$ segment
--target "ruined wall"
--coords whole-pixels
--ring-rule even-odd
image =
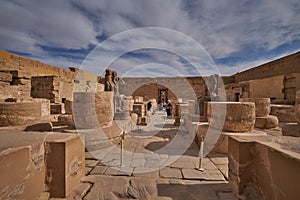
[[[277,76],[263,79],[259,79],[255,80],[249,82],[250,86],[250,93],[249,97],[252,98],[263,98],[280,99],[284,99],[283,88],[284,88],[283,83],[284,76],[282,74],[281,76]]]
[[[58,97],[56,101],[51,100],[51,102],[59,102],[58,99],[59,97],[61,103],[61,98],[72,99],[73,87],[75,82],[80,84],[80,90],[86,91],[90,88],[95,87],[97,82],[97,75],[75,68],[71,68],[68,70],[50,65],[34,60],[20,56],[4,51],[0,50],[0,71],[7,73],[9,71],[12,75],[13,80],[12,80],[1,72],[0,77],[0,99],[11,98],[29,98],[32,93],[33,97],[40,98],[44,98],[53,99],[52,97],[48,98],[46,94],[41,90],[45,89],[49,92],[49,88],[47,89],[48,82],[50,87],[54,87],[53,91],[55,94],[59,89],[60,95],[54,95]],[[47,76],[54,76],[58,77],[52,84],[50,79],[44,78]],[[31,93],[31,83],[30,81],[31,77],[34,77],[33,89]],[[43,78],[36,78],[38,77],[45,77]]]
[[[4,51],[0,50],[0,70],[17,70],[27,72],[32,76],[41,76],[54,75],[59,76],[63,78],[70,79],[75,79],[76,75],[76,73],[70,71],[65,69],[49,65],[38,61],[20,56]]]
[[[51,103],[59,103],[63,102],[62,98],[63,99],[71,100],[72,98],[73,88],[74,82],[71,80],[62,79],[61,77],[53,76],[33,76],[31,80],[32,87],[31,88],[31,96],[34,98],[44,98],[49,99]]]
[[[30,75],[27,73],[14,70],[4,70],[0,71],[0,99],[14,98],[19,99],[30,99],[31,81]]]
[[[168,89],[168,99],[177,98],[183,98],[183,100],[193,100],[199,97],[205,96],[209,94],[206,84],[210,84],[208,83],[211,82],[211,77],[164,77],[148,78],[145,77],[141,78],[123,78],[120,82],[120,93],[129,96],[143,96],[146,100],[156,98],[154,99],[158,99],[158,89]],[[222,77],[224,84],[232,82],[232,77]],[[222,84],[222,81],[220,79],[219,84]]]
[[[284,76],[283,83],[284,86],[283,91],[284,99],[286,99],[290,104],[294,104],[296,96],[296,91],[300,89],[300,73],[292,73],[294,74],[289,74]]]
[[[295,53],[273,61],[267,63],[236,74],[234,75],[233,76],[236,82],[249,81],[247,80],[262,79],[277,76],[290,74],[293,73],[300,73],[300,52]]]
[[[229,140],[228,152],[229,162],[229,183],[232,187],[234,192],[239,195],[244,195],[248,199],[264,199],[268,200],[279,199],[299,199],[300,195],[298,191],[298,183],[300,179],[300,173],[298,173],[300,166],[300,160],[299,153],[288,151],[289,145],[287,140],[282,139],[283,144],[277,144],[271,141],[272,139],[265,137],[230,137]]]

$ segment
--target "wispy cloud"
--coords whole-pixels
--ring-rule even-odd
[[[0,4],[0,41],[1,49],[17,52],[30,54],[42,61],[59,66],[64,67],[68,65],[79,66],[93,46],[116,33],[139,27],[161,27],[175,30],[183,33],[191,37],[202,46],[212,59],[216,61],[222,73],[227,74],[242,70],[262,62],[299,50],[300,38],[300,2],[296,0],[283,1],[279,0],[236,0],[222,1],[200,0],[166,0],[162,1],[118,0],[113,1],[105,0],[90,0],[86,1],[76,0],[58,1],[60,0],[46,1],[30,0],[26,1],[18,0],[2,0]],[[119,63],[125,64],[121,67],[126,70],[126,66],[141,65],[156,62],[160,64],[171,66],[183,74],[194,74],[190,64],[183,61],[178,55],[162,53],[158,51],[148,51],[149,57],[121,57]],[[138,43],[142,46],[158,45],[173,48],[178,45],[186,51],[192,50],[189,45],[175,44],[167,34],[164,39],[156,40],[152,38],[129,38],[129,43],[115,44],[119,49]],[[213,73],[209,69],[203,68],[202,73]],[[194,61],[202,56],[195,53]],[[251,52],[251,56],[247,56],[248,52]],[[111,59],[108,54],[106,60]]]

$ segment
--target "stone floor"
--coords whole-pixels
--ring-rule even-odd
[[[158,112],[151,116],[149,126],[137,127],[127,136],[123,144],[124,150],[122,154],[121,153],[120,145],[108,144],[108,141],[97,142],[97,148],[93,147],[93,151],[86,153],[86,176],[78,186],[71,198],[80,199],[108,199],[106,200],[122,199],[219,199],[223,200],[228,199],[237,199],[234,195],[227,181],[228,173],[228,159],[225,155],[219,154],[210,154],[203,159],[202,165],[203,171],[198,171],[199,159],[199,149],[197,144],[193,141],[193,137],[189,135],[182,126],[178,127],[173,125],[174,121],[166,117],[164,112]],[[123,156],[121,164],[121,154]]]

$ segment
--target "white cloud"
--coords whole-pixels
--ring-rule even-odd
[[[61,66],[58,62],[75,65],[79,63],[66,57],[54,57],[46,50],[41,49],[39,45],[69,49],[80,49],[87,48],[89,44],[97,44],[96,36],[101,34],[112,35],[136,27],[153,26],[174,29],[190,36],[203,46],[213,58],[226,58],[243,51],[243,56],[249,48],[268,51],[300,39],[300,3],[296,0],[267,0],[247,1],[231,0],[227,1],[195,0],[166,0],[162,1],[156,0],[149,1],[131,0],[91,0],[87,1],[75,0],[67,0],[61,1],[57,0],[47,1],[30,0],[26,1],[18,0],[5,1],[0,2],[0,18],[5,20],[0,21],[1,30],[0,35],[0,48],[32,54],[42,58],[49,63],[57,63]],[[156,45],[182,48],[182,51],[189,51],[193,49],[188,45],[183,45],[170,40],[173,36],[164,35],[165,40],[156,40],[152,38],[129,38],[142,45]],[[173,56],[162,56],[158,53],[153,57],[165,63],[169,62],[183,73],[187,73],[189,69],[185,67]],[[220,67],[221,71],[228,73],[235,71],[240,71],[257,62],[267,60],[261,57],[257,60],[242,62],[235,67],[225,66]],[[123,58],[122,63],[129,65],[142,64],[137,60],[130,60],[126,62]],[[131,45],[130,43],[115,44],[121,49]],[[190,56],[197,60],[200,55],[192,51]],[[209,72],[208,68],[202,71]]]

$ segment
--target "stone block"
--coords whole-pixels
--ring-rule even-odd
[[[295,106],[289,105],[279,105],[271,104],[271,110],[270,115],[273,115],[277,117],[280,122],[296,122],[295,111]]]
[[[296,116],[296,120],[299,125],[300,123],[300,91],[299,89],[296,93],[295,106],[296,115],[294,116]]]
[[[23,124],[27,124],[34,123],[41,119],[41,103],[39,102],[0,102],[0,126],[25,125]]]
[[[69,100],[65,100],[64,104],[65,106],[65,113],[68,114],[72,114],[72,110],[73,102]]]
[[[235,137],[230,137],[228,143],[228,157],[229,161],[228,165],[229,169],[228,176],[228,180],[234,192],[239,195],[244,193],[244,190],[249,183],[251,183],[251,174],[252,162],[250,162],[254,159],[252,158],[251,149],[254,144],[253,142],[250,142],[246,140],[239,139]]]
[[[299,137],[300,137],[300,125],[296,123],[286,123],[282,128],[282,135],[286,136]]]
[[[0,199],[39,199],[39,198],[45,190],[45,175],[44,152],[44,147],[43,142],[32,142],[31,145],[19,145],[14,137],[10,137],[14,133],[8,133],[3,136],[1,132],[0,149],[0,169],[1,173],[0,190]]]
[[[273,128],[277,127],[279,122],[277,117],[276,116],[268,115],[270,116],[262,117],[256,117],[255,122],[255,126],[256,128],[267,129]]]
[[[133,104],[133,113],[135,113],[140,117],[144,117],[145,115],[145,108],[144,104]]]
[[[12,74],[8,73],[0,72],[0,82],[6,82],[10,83],[12,80]]]
[[[255,104],[251,102],[208,102],[207,114],[208,120],[212,127],[224,130],[224,131],[237,132],[250,132],[253,130],[255,121]]]
[[[143,97],[139,96],[135,96],[134,99],[134,103],[143,103]]]
[[[17,78],[30,79],[31,77],[30,73],[26,71],[16,70],[10,70],[8,71],[12,74],[13,78]]]
[[[35,98],[34,101],[36,102],[40,102],[41,104],[41,114],[42,118],[44,116],[49,116],[50,114],[50,101],[47,99],[43,99]]]
[[[85,152],[84,141],[82,136],[74,135],[70,135],[65,136],[53,137],[48,137],[45,144],[46,154],[46,163],[47,169],[46,178],[51,198],[65,198],[69,196],[77,184],[78,185],[80,183],[80,179],[85,176]]]
[[[50,106],[50,113],[53,114],[62,114],[64,113],[63,104],[61,103],[51,103]]]
[[[255,103],[255,113],[256,117],[265,117],[269,115],[271,110],[270,103],[270,98],[244,98],[240,99],[240,102],[251,102]]]
[[[47,131],[51,131],[53,130],[53,126],[51,122],[47,122],[43,123],[39,123],[30,125],[25,128],[24,131],[38,131],[42,132]]]
[[[194,114],[196,110],[195,107],[195,100],[188,100],[188,112],[192,114]]]
[[[61,126],[72,126],[76,125],[74,123],[73,116],[71,115],[60,115],[58,118],[58,124]]]

